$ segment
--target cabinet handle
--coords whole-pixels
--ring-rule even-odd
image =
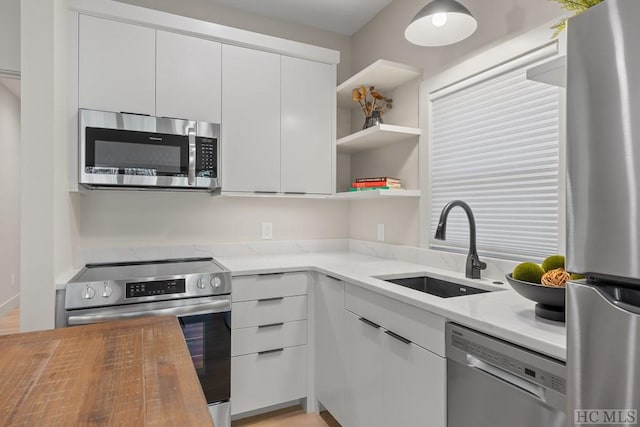
[[[262,274],[258,274],[258,278],[266,277],[283,276],[286,274],[284,273],[260,273]]]
[[[258,352],[258,355],[264,355],[276,353],[282,352],[285,349],[283,348],[277,348],[279,349],[275,349],[264,351]]]
[[[299,191],[287,191],[283,193],[285,194],[298,195],[306,195],[307,193],[303,191],[297,192]]]
[[[269,298],[261,299],[257,300],[258,303],[267,302],[279,301],[284,299],[284,297],[275,297],[273,298]]]
[[[263,328],[267,328],[274,327],[283,326],[284,323],[282,322],[278,323],[268,324],[263,325],[259,325],[258,327],[259,329]]]
[[[342,280],[332,276],[328,275],[326,275],[327,278],[337,281],[342,281]]]
[[[189,127],[188,132],[188,185],[195,185],[196,179],[196,134],[195,129]]]
[[[406,344],[410,344],[413,343],[409,340],[391,331],[387,330],[385,330],[385,333],[394,338]]]
[[[381,328],[379,327],[381,326],[365,318],[361,317],[360,316],[359,320],[368,325],[377,329]]]
[[[275,191],[265,191],[257,190],[253,192],[255,193],[253,194],[276,194],[279,192]]]

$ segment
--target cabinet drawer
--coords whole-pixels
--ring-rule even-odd
[[[307,382],[307,345],[286,348],[281,351],[264,354],[255,353],[231,358],[231,410],[233,415],[261,408],[302,398],[306,396]]]
[[[276,299],[270,299],[240,302],[232,304],[232,329],[246,328],[268,324],[304,320],[307,318],[307,295],[302,296],[284,297],[276,297]]]
[[[270,274],[234,277],[232,281],[232,301],[236,302],[278,297],[282,297],[307,294],[309,275],[305,272],[292,272],[294,273]]]
[[[301,320],[292,322],[280,323],[256,327],[238,329],[232,330],[232,356],[238,356],[273,349],[291,347],[307,344],[307,320]]]
[[[432,352],[444,357],[445,337],[444,338],[445,318],[410,305],[376,293],[366,290],[354,285],[347,285],[345,291],[345,308],[353,313],[376,323],[389,330],[410,340],[420,346]]]

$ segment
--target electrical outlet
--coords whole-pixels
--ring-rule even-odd
[[[378,224],[377,227],[377,240],[383,242],[385,239],[385,228],[384,224]]]
[[[262,239],[267,240],[271,240],[273,237],[273,224],[270,222],[263,222],[262,225]]]

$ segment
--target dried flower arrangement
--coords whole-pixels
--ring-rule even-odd
[[[574,12],[574,15],[577,15],[602,2],[604,0],[549,0],[559,3],[561,7],[569,11]],[[566,27],[568,18],[563,18],[561,21],[551,27],[554,31],[553,37],[557,37]]]
[[[364,112],[366,118],[370,118],[373,112],[375,111],[382,115],[385,109],[387,110],[392,109],[393,100],[384,96],[380,92],[376,91],[374,85],[367,89],[364,85],[359,88],[353,89],[352,94],[352,100],[359,103],[363,112]]]

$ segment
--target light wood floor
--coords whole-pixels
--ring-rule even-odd
[[[232,427],[336,427],[340,427],[340,425],[327,411],[320,414],[308,414],[300,407],[296,406],[232,422]],[[19,327],[19,308],[16,308],[0,318],[0,335],[12,334],[20,332]]]
[[[10,334],[19,332],[19,307],[17,307],[5,315],[0,316],[0,335]]]
[[[288,408],[232,422],[232,427],[328,427],[340,427],[340,424],[327,412],[322,412],[320,415],[316,414],[308,414],[299,406]]]

